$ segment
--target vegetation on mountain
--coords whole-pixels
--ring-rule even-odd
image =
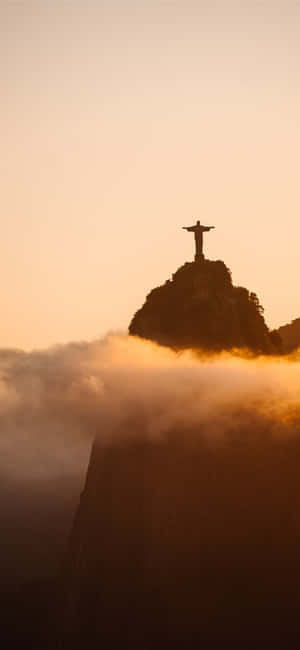
[[[280,346],[280,338],[270,332],[264,320],[263,309],[256,294],[243,287],[233,285],[230,271],[222,261],[204,260],[200,262],[185,263],[165,284],[154,289],[149,293],[143,306],[136,313],[129,327],[129,333],[177,349],[189,348],[211,350],[246,349],[255,353],[271,353],[277,351]]]
[[[290,322],[290,323],[280,327],[277,331],[282,341],[283,349],[287,353],[291,352],[299,347],[300,347],[300,318],[297,318]]]

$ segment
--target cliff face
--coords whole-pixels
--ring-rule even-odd
[[[165,650],[184,647],[193,650],[207,640],[269,640],[283,637],[285,641],[298,630],[299,590],[298,534],[299,526],[299,442],[297,438],[274,443],[259,436],[247,439],[247,431],[239,431],[235,440],[216,449],[208,442],[174,431],[168,440],[157,442],[129,441],[104,448],[95,442],[85,487],[72,532],[65,570],[65,601],[63,623],[60,627],[61,648],[76,650],[116,649]]]
[[[230,272],[223,262],[205,260],[201,262],[186,263],[163,285],[152,290],[148,296],[144,305],[135,315],[129,327],[130,334],[139,336],[176,349],[189,348],[200,348],[208,350],[217,350],[237,348],[246,348],[254,352],[268,353],[275,350],[263,316],[263,310],[255,294],[242,287],[233,286]]]

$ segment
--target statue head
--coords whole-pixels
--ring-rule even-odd
[[[196,225],[200,226],[198,225],[200,225],[200,221],[198,220],[197,219]]]

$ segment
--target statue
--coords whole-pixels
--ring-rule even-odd
[[[194,226],[186,227],[182,228],[186,230],[194,233],[196,246],[195,261],[204,261],[203,246],[203,233],[215,228],[214,226],[205,226],[201,225],[199,219]]]

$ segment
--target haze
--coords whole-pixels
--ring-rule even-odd
[[[300,148],[299,35],[300,3],[292,0],[249,2],[173,0],[136,2],[128,0],[58,2],[2,0],[0,11],[0,71],[2,160],[0,202],[2,225],[0,244],[1,274],[1,346],[32,348],[72,340],[95,338],[109,329],[125,329],[151,287],[163,282],[184,262],[193,258],[193,240],[179,228],[197,219],[217,228],[206,237],[206,255],[212,259],[223,259],[232,270],[234,282],[257,292],[266,309],[266,321],[272,328],[300,316],[297,283],[299,272],[299,152]]]

